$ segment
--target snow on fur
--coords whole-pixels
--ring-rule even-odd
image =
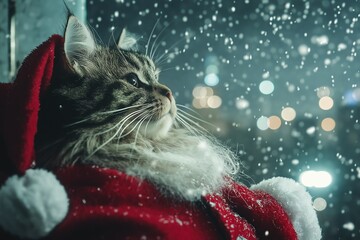
[[[170,132],[165,141],[158,145],[158,150],[154,151],[150,148],[137,148],[142,155],[139,159],[147,159],[147,161],[137,161],[127,168],[127,174],[138,176],[141,178],[147,179],[154,183],[159,187],[163,186],[163,190],[190,201],[198,200],[202,195],[206,194],[213,193],[223,187],[226,183],[225,178],[237,173],[238,167],[230,151],[213,141],[213,142],[204,137],[187,135],[184,131],[176,129]]]
[[[239,164],[231,151],[221,145],[214,139],[204,136],[195,136],[185,130],[176,128],[170,130],[164,138],[156,139],[149,139],[138,133],[136,140],[136,146],[133,142],[118,144],[109,144],[104,147],[108,153],[116,153],[107,157],[101,154],[99,158],[95,155],[88,159],[85,159],[82,163],[108,168],[112,168],[149,181],[156,185],[164,195],[169,195],[176,198],[181,198],[190,201],[194,201],[199,199],[205,194],[211,194],[226,186],[226,179],[234,175],[239,172]],[[70,164],[64,156],[65,163]],[[77,143],[68,145],[71,147]],[[83,144],[86,146],[92,145],[90,144]]]
[[[45,236],[59,223],[63,220],[67,213],[69,205],[67,195],[64,188],[52,173],[45,170],[37,169],[35,170],[31,169],[26,172],[24,176],[12,176],[7,180],[0,190],[0,226],[5,230],[12,234],[22,238],[35,239]]]
[[[290,217],[299,240],[316,240],[321,239],[321,231],[315,211],[312,206],[312,202],[311,197],[304,187],[298,183],[291,179],[280,177],[276,177],[271,179],[265,180],[251,187],[252,190],[256,190],[263,191],[269,194],[277,200],[282,206]]]

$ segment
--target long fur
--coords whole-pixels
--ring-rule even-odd
[[[213,141],[205,137],[194,136],[182,129],[172,129],[164,139],[154,141],[142,137],[137,140],[137,145],[135,146],[131,143],[112,147],[118,148],[117,152],[121,152],[122,156],[127,159],[125,170],[128,174],[134,175],[144,179],[148,179],[161,187],[164,193],[180,196],[187,200],[192,200],[199,199],[201,195],[214,192],[218,190],[226,184],[226,177],[236,173],[238,166],[234,161],[234,157],[230,151]],[[124,163],[115,159],[110,159],[109,163],[102,159],[92,158],[89,162],[102,166],[120,169],[124,168]]]
[[[203,136],[196,136],[183,129],[173,129],[168,132],[166,137],[155,140],[147,138],[141,134],[137,135],[136,144],[134,144],[134,139],[129,139],[120,143],[115,140],[102,148],[92,156],[87,158],[102,142],[97,139],[92,135],[84,136],[74,141],[70,141],[62,147],[62,151],[57,156],[58,161],[47,162],[48,167],[72,165],[78,163],[116,169],[152,182],[158,186],[166,195],[174,195],[190,201],[197,200],[204,194],[216,192],[226,185],[226,179],[231,176],[237,173],[239,166],[233,153],[213,139]]]
[[[195,128],[187,116],[182,117],[177,112],[175,101],[169,89],[158,82],[158,70],[149,56],[124,49],[111,49],[93,44],[92,35],[86,27],[70,16],[65,34],[65,53],[73,74],[67,79],[54,82],[43,100],[39,118],[39,129],[37,139],[37,162],[42,166],[50,168],[78,164],[86,164],[118,169],[127,173],[152,182],[164,193],[191,201],[198,199],[204,194],[215,192],[224,186],[228,177],[235,174],[239,167],[233,154],[214,139],[205,135]],[[71,47],[77,45],[83,48],[82,55],[75,55]]]

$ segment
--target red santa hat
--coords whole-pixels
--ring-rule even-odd
[[[21,237],[35,239],[46,235],[66,216],[68,209],[68,198],[64,188],[52,173],[42,169],[31,169],[35,165],[35,156],[34,145],[37,128],[38,113],[40,108],[40,98],[49,85],[54,73],[56,62],[55,56],[61,56],[63,49],[63,37],[55,35],[34,50],[24,61],[18,72],[16,79],[13,83],[0,84],[0,111],[3,115],[0,119],[0,184],[4,185],[0,188],[0,226],[6,231]],[[5,238],[0,235],[1,240]],[[13,174],[21,174],[21,176]]]
[[[164,196],[155,185],[118,171],[90,166],[76,166],[57,169],[54,173],[36,168],[34,145],[41,96],[62,67],[63,41],[62,36],[54,35],[31,53],[22,64],[14,83],[0,84],[0,110],[3,114],[0,120],[0,239],[14,239],[21,238],[36,239],[40,238],[49,239],[171,239],[290,239],[312,240],[321,239],[321,232],[315,212],[312,207],[311,198],[304,188],[293,180],[282,178],[272,178],[250,188],[234,182],[218,193],[204,196],[197,202],[182,201],[170,196]]]

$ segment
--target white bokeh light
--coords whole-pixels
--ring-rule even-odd
[[[263,116],[261,116],[257,121],[257,127],[261,130],[265,130],[269,128],[269,122],[267,117]]]
[[[205,84],[209,86],[216,86],[219,82],[219,77],[214,73],[209,73],[211,74],[207,74],[204,79]]]
[[[311,170],[307,171],[304,171],[300,176],[300,183],[307,187],[324,188],[329,186],[332,182],[332,177],[330,173],[326,171],[317,171]]]
[[[291,107],[288,107],[284,108],[281,112],[281,117],[286,121],[292,121],[294,120],[296,116],[296,112],[294,108]]]
[[[316,198],[313,202],[313,206],[316,211],[322,211],[326,209],[327,205],[327,203],[325,199],[320,197]]]
[[[237,99],[236,101],[236,105],[235,103],[237,109],[244,109],[248,108],[250,104],[248,100],[244,99]]]
[[[305,56],[309,54],[310,53],[310,49],[307,45],[303,44],[302,44],[298,47],[298,51],[300,55]]]
[[[260,92],[266,95],[271,94],[274,90],[274,85],[271,81],[267,80],[260,82],[259,88]]]

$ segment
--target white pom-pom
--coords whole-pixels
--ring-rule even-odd
[[[313,209],[311,197],[310,195],[303,186],[291,179],[287,178],[280,177],[276,177],[271,179],[265,180],[251,187],[252,190],[257,190],[265,192],[269,194],[276,199],[279,203],[285,210],[289,216],[292,222],[294,228],[297,234],[299,240],[317,240],[321,239],[321,231],[317,217],[314,209]]]
[[[52,173],[45,170],[37,169],[29,169],[23,177],[15,176],[10,177],[5,183],[0,190],[0,226],[6,231],[18,237],[30,239],[36,239],[45,236],[58,224],[64,219],[68,211],[69,204],[67,195],[64,188]]]

